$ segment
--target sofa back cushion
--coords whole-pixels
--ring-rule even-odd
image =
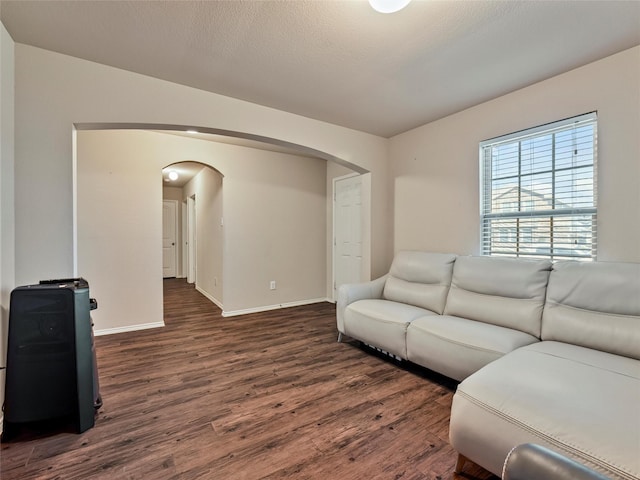
[[[640,359],[640,263],[632,263],[564,261],[555,264],[550,277],[542,324],[542,339],[560,341],[633,358]]]
[[[458,257],[454,267],[452,283],[446,303],[445,314],[474,320],[514,329],[540,337],[541,321],[548,279],[552,263],[548,260],[533,260],[499,257]]]
[[[452,254],[433,253],[413,251],[401,251],[396,254],[384,287],[383,298],[424,308],[440,314],[443,312],[444,307],[451,280],[453,266],[456,256]]]

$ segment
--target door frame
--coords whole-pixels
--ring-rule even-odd
[[[163,199],[163,203],[170,203],[174,205],[174,250],[174,268],[175,278],[178,278],[178,257],[179,243],[178,227],[179,219],[178,212],[179,204],[178,200],[167,199]],[[164,274],[162,278],[172,278],[170,277],[164,277]],[[164,262],[163,265],[164,268]]]
[[[362,223],[362,265],[363,271],[360,272],[360,279],[363,281],[369,278],[371,267],[370,258],[370,227],[367,218],[370,216],[365,212],[370,212],[371,185],[368,174],[362,174],[355,172],[338,177],[334,177],[332,183],[333,192],[332,209],[332,216],[331,261],[331,293],[330,300],[336,302],[338,299],[336,288],[336,254],[337,250],[336,239],[336,183],[340,181],[353,177],[362,177],[361,191],[363,204],[360,210],[360,219]]]
[[[181,235],[180,239],[181,243],[181,259],[180,278],[187,278],[188,258],[188,243],[187,220],[187,202],[188,201],[184,200],[180,202],[181,213],[180,228]]]
[[[187,198],[187,226],[188,236],[187,269],[187,283],[191,284],[196,283],[197,268],[196,267],[197,259],[196,230],[197,232],[196,217],[196,200],[195,194]]]

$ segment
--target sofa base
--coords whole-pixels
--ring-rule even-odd
[[[458,474],[462,473],[462,471],[466,463],[469,462],[469,458],[468,460],[464,455],[460,454],[458,454],[458,456],[455,467],[454,468],[454,474]]]

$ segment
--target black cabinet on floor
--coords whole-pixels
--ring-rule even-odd
[[[96,301],[90,298],[88,282],[81,278],[43,281],[39,284],[19,287],[11,292],[3,431],[3,440],[8,440],[17,426],[24,423],[69,417],[78,432],[82,432],[94,426],[95,409],[100,402],[90,310],[97,307]]]

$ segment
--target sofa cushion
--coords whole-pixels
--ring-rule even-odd
[[[565,261],[555,264],[550,276],[545,307],[542,322],[542,338],[546,340],[555,340],[640,359],[640,263],[588,262]]]
[[[456,380],[462,380],[484,366],[516,348],[539,341],[536,337],[520,331],[481,322],[446,315],[444,316],[428,316],[415,319],[407,328],[407,356],[410,361],[429,368]]]
[[[629,479],[640,479],[640,361],[574,345],[544,341],[518,349],[491,363],[466,379],[459,385],[453,400],[450,424],[450,440],[455,449],[461,454],[498,475],[509,451],[518,444],[532,442],[546,446],[612,478]]]
[[[541,319],[549,273],[552,265],[549,260],[531,260],[495,257],[458,257],[455,263],[451,285],[444,310],[445,314],[483,322],[518,330],[540,338]]]
[[[406,335],[407,325],[415,319],[427,315],[436,315],[431,311],[410,305],[379,299],[368,299],[357,301],[349,305],[344,311],[344,325],[346,334],[371,345],[378,347],[403,359],[407,359],[406,350]]]
[[[453,266],[456,256],[452,254],[433,253],[413,251],[400,251],[395,256],[383,292],[383,298],[427,309],[442,314],[451,280]]]

